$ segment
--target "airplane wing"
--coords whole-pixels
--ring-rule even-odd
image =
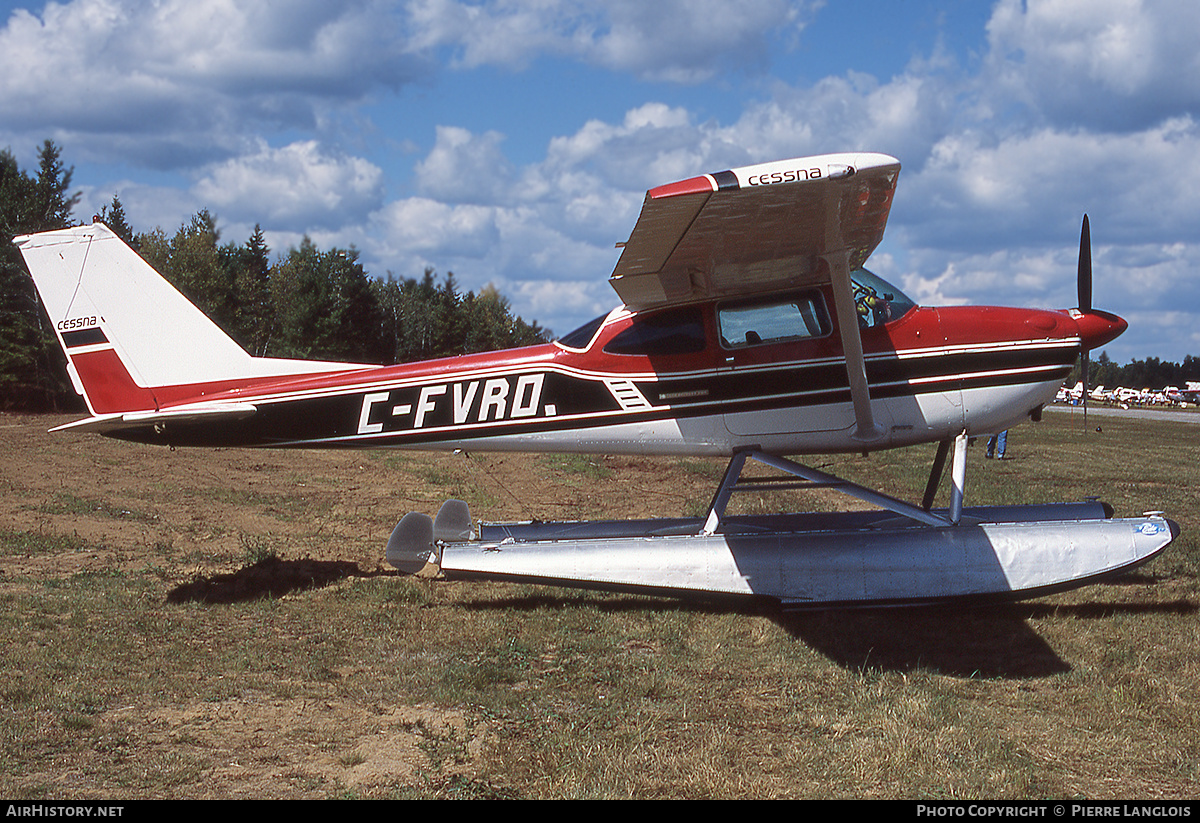
[[[629,309],[644,309],[716,297],[743,296],[825,284],[831,284],[856,418],[855,438],[867,443],[884,435],[874,421],[849,273],[863,264],[882,238],[900,169],[899,161],[887,155],[866,152],[827,155],[774,162],[709,174],[649,190],[640,217],[609,281]]]
[[[821,259],[845,253],[849,271],[861,266],[880,242],[888,217],[900,167],[897,159],[877,153],[844,153],[780,161],[709,174],[654,188],[647,193],[639,218],[609,281],[628,308],[642,309],[714,297],[738,296],[830,283],[830,266],[820,264]]]

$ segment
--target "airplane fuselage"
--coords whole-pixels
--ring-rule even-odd
[[[1006,429],[1051,401],[1080,351],[1081,329],[1067,312],[985,307],[907,307],[903,315],[861,329],[873,409],[883,436],[870,444],[854,438],[854,417],[844,359],[825,293],[817,288],[776,302],[811,307],[814,319],[799,333],[749,331],[733,343],[728,336],[734,324],[778,322],[741,316],[760,307],[740,301],[711,301],[681,308],[633,313],[617,309],[596,326],[557,342],[520,349],[288,379],[264,379],[228,388],[220,383],[154,389],[158,409],[253,405],[254,415],[202,422],[157,422],[113,432],[113,437],[174,445],[451,449],[726,455],[751,445],[780,455],[871,450],[942,440],[964,431],[979,433]],[[77,369],[85,371],[92,356],[100,362],[116,354],[102,345],[72,357]]]

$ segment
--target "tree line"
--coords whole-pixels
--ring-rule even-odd
[[[1190,382],[1200,382],[1200,358],[1190,355],[1185,356],[1181,364],[1151,357],[1144,360],[1133,360],[1122,366],[1112,361],[1104,351],[1099,356],[1091,359],[1089,363],[1087,383],[1089,387],[1103,386],[1111,388],[1121,387],[1135,389],[1161,389],[1168,386],[1183,388]],[[1080,381],[1082,372],[1077,364],[1068,381],[1072,385]]]
[[[244,243],[222,242],[213,215],[202,209],[170,235],[161,228],[140,234],[132,231],[118,195],[97,216],[253,356],[316,359],[386,365],[532,344],[548,340],[549,331],[512,313],[509,302],[490,285],[479,292],[460,293],[452,272],[439,279],[433,269],[426,269],[421,278],[372,277],[363,269],[356,249],[320,249],[308,236],[274,260],[259,226]],[[14,236],[69,227],[80,194],[71,192],[72,170],[63,165],[60,149],[50,140],[41,147],[37,174],[22,172],[10,151],[0,152],[0,409],[60,410],[80,408],[67,376],[65,361],[18,250],[11,242]]]

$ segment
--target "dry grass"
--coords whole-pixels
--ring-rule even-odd
[[[1199,430],[1183,424],[1102,421],[1102,433],[1086,432],[1067,415],[1047,414],[1045,422],[1012,431],[1009,461],[985,463],[978,445],[968,479],[971,502],[1034,502],[1100,495],[1124,514],[1162,508],[1184,526],[1181,540],[1145,570],[1117,583],[1005,607],[779,614],[556,589],[404,579],[377,565],[390,526],[408,508],[431,512],[450,493],[466,498],[481,517],[674,516],[707,499],[721,467],[708,461],[157,450],[88,437],[44,435],[55,420],[1,416],[0,637],[0,795],[15,798],[246,797],[789,798],[1189,798],[1200,795],[1200,625],[1195,487],[1200,478]],[[917,500],[931,450],[825,460],[829,469]],[[750,499],[747,508],[770,508],[780,501]]]

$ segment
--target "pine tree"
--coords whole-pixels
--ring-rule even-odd
[[[111,204],[102,207],[99,220],[111,230],[135,251],[138,251],[138,241],[128,223],[123,205],[118,195],[114,194]]]
[[[32,232],[47,231],[67,227],[71,222],[71,214],[82,193],[69,194],[74,169],[66,169],[61,160],[61,151],[51,140],[46,140],[39,154],[39,169],[34,188],[34,199],[31,222],[26,231]]]
[[[266,356],[277,328],[276,309],[271,291],[269,249],[260,225],[256,225],[253,233],[245,245],[240,247],[229,247],[225,250],[226,264],[235,270],[235,283],[237,294],[237,317],[238,339],[249,352],[256,356]]]
[[[61,164],[59,148],[47,140],[39,153],[40,165],[37,178],[22,172],[10,151],[0,152],[0,407],[30,410],[77,408],[81,405],[68,380],[65,361],[22,259],[12,240],[17,235],[63,228],[70,226],[70,213],[80,194],[69,194],[71,173]]]
[[[373,363],[386,363],[389,359],[383,333],[385,315],[354,250],[319,251],[307,235],[299,247],[291,249],[286,257],[271,270],[271,287],[274,300],[279,309],[279,344],[275,351],[278,355],[328,360]]]
[[[391,272],[385,281],[375,281],[374,288],[384,316],[384,334],[393,362],[408,362],[453,355],[530,345],[548,341],[549,333],[537,324],[529,324],[511,313],[509,302],[490,284],[477,295],[472,292],[464,296],[458,293],[453,274],[447,274],[440,286],[436,284],[434,269],[426,269],[422,279],[397,280]]]

